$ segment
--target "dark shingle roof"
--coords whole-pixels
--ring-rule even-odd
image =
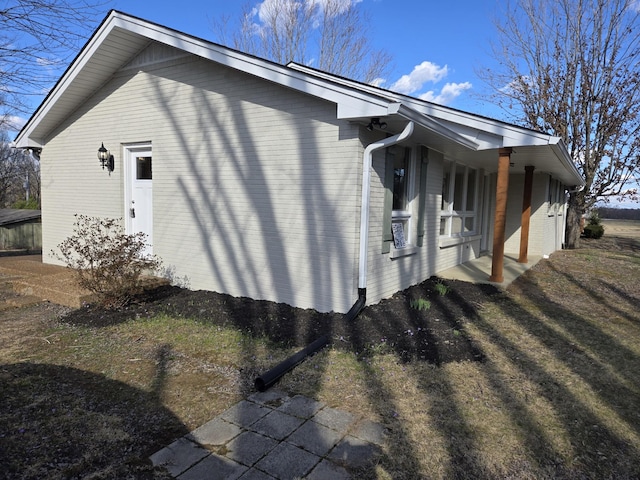
[[[0,209],[0,226],[8,225],[27,221],[36,219],[40,219],[41,215],[41,210],[13,209]]]

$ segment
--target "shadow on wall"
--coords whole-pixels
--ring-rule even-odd
[[[335,211],[335,192],[354,188],[343,175],[326,175],[326,170],[316,166],[323,150],[322,141],[317,136],[319,122],[312,118],[301,120],[297,103],[287,101],[292,94],[315,114],[329,118],[330,107],[286,90],[262,85],[230,71],[221,73],[204,67],[206,84],[198,85],[188,98],[195,116],[187,121],[175,113],[185,98],[179,97],[181,69],[169,69],[153,73],[148,101],[156,103],[169,123],[178,144],[190,146],[182,152],[174,179],[179,195],[173,200],[175,211],[188,212],[180,221],[190,234],[196,250],[205,262],[190,279],[193,285],[202,284],[205,278],[218,290],[259,299],[267,298],[291,304],[315,304],[321,311],[323,306],[341,304],[346,311],[357,298],[353,267],[354,247],[350,240],[355,234],[359,219],[354,205]],[[264,134],[266,124],[277,120],[280,124],[272,133]],[[337,136],[344,134],[336,124],[328,128]],[[243,92],[242,101],[238,101],[239,84]],[[345,220],[354,224],[344,229]],[[181,215],[170,215],[166,218],[176,218]],[[285,147],[286,153],[278,154]]]

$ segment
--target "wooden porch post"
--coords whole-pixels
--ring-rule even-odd
[[[525,178],[523,198],[523,203],[521,221],[521,228],[520,249],[518,261],[520,263],[528,263],[528,246],[530,225],[531,209],[532,190],[534,166],[525,166]]]
[[[489,281],[501,283],[504,279],[503,275],[505,234],[506,214],[508,191],[510,160],[510,156],[512,152],[512,148],[500,148],[499,153],[496,192],[496,204],[494,226],[493,253],[492,262],[492,271]]]

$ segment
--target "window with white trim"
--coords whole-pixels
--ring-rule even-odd
[[[562,196],[563,194],[562,184],[558,181],[549,176],[549,179],[547,195],[548,195],[547,202],[547,212],[549,216],[555,215],[561,213],[561,205],[563,202]]]
[[[472,235],[476,233],[478,229],[478,186],[479,176],[477,170],[467,166],[453,162],[444,164],[441,207],[440,235],[447,237],[458,237]]]
[[[382,253],[390,253],[392,258],[397,258],[413,254],[423,245],[424,233],[426,186],[428,168],[429,150],[423,146],[406,147],[398,145],[386,148],[385,157],[385,166],[384,185],[385,189],[383,221]]]
[[[411,161],[411,148],[397,148],[393,160],[393,192],[392,215],[392,227],[394,234],[394,244],[396,248],[404,248],[411,243],[410,239],[411,225],[411,212],[409,204],[410,190],[412,188]]]

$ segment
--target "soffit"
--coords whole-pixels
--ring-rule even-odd
[[[18,136],[16,143],[18,147],[41,146],[50,132],[110,79],[121,68],[153,41],[170,46],[281,85],[337,104],[338,118],[348,118],[366,125],[373,116],[384,117],[390,127],[389,131],[401,131],[408,121],[414,121],[418,128],[412,139],[429,146],[455,159],[473,160],[478,167],[490,171],[495,170],[497,163],[497,148],[509,146],[516,147],[511,160],[518,166],[528,162],[540,170],[554,172],[556,176],[565,176],[567,185],[579,183],[579,174],[565,163],[571,163],[559,147],[549,144],[553,137],[487,118],[451,109],[323,73],[301,68],[286,67],[249,55],[128,15],[112,11],[95,33]],[[543,147],[532,150],[531,146]]]
[[[32,142],[43,143],[48,135],[60,122],[74,111],[103,85],[129,60],[150,43],[149,39],[123,29],[115,27],[100,41],[90,47],[88,51],[83,51],[67,71],[30,120],[32,127],[27,133]]]
[[[487,173],[497,173],[500,146],[481,145],[485,148],[473,149],[457,141],[455,137],[444,135],[417,123],[413,134],[406,143],[424,145],[443,154],[447,160],[454,161],[476,168],[482,169]],[[546,143],[537,145],[520,145],[512,147],[510,174],[524,173],[526,166],[534,166],[536,173],[547,173],[558,179],[568,186],[581,185],[581,179],[575,168],[566,158],[563,151],[563,147],[557,144]],[[385,133],[391,135],[402,131],[408,120],[403,118],[384,117],[382,119],[388,124]],[[368,123],[368,119],[361,119],[357,122],[364,126]]]

